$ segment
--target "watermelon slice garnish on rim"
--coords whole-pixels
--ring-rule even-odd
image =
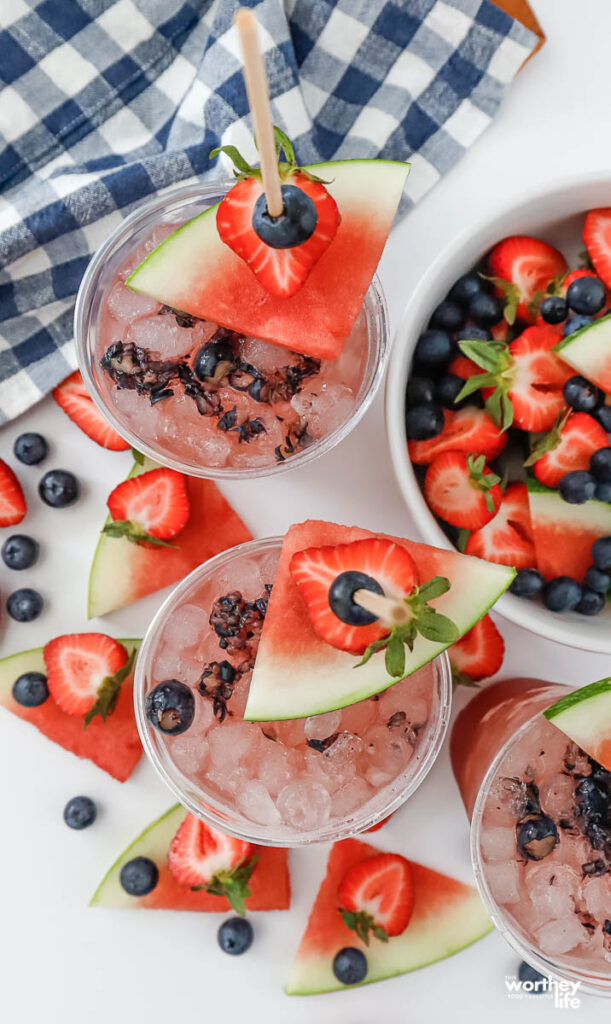
[[[570,693],[545,711],[544,716],[608,771],[611,771],[611,678],[606,678],[580,688]]]

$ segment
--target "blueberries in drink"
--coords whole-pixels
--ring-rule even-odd
[[[169,735],[177,735],[186,731],[191,725],[193,721],[195,710],[194,696],[190,688],[178,680],[170,679],[160,683],[146,695],[145,710],[148,719],[153,726],[162,732]]]
[[[38,489],[41,499],[48,505],[55,508],[63,508],[73,504],[80,496],[80,485],[74,474],[65,470],[58,469],[47,472],[40,481]]]
[[[464,314],[460,305],[456,302],[449,300],[445,300],[438,305],[434,311],[430,321],[430,326],[444,331],[453,332],[460,329],[464,322]]]
[[[18,436],[14,443],[14,455],[21,462],[26,465],[35,465],[40,463],[47,457],[49,450],[48,444],[46,440],[41,434],[33,432],[27,432]]]
[[[550,611],[561,612],[574,610],[582,598],[582,588],[576,580],[567,576],[559,576],[549,581],[543,588],[543,602]]]
[[[153,891],[159,881],[159,872],[156,864],[150,858],[139,856],[123,864],[120,873],[120,883],[123,889],[130,895],[137,897],[143,896]]]
[[[435,382],[432,378],[413,375],[408,380],[406,391],[406,402],[409,407],[414,406],[432,403],[435,397]]]
[[[556,325],[564,321],[568,314],[568,307],[565,299],[560,296],[549,295],[542,300],[540,307],[540,313],[543,320],[550,325]]]
[[[598,278],[589,276],[582,276],[573,281],[569,286],[566,297],[568,306],[576,313],[588,316],[593,316],[601,310],[605,303],[605,287]]]
[[[416,345],[414,353],[414,362],[417,367],[429,370],[437,371],[448,363],[453,353],[453,344],[447,332],[435,329],[427,329],[421,335]]]
[[[486,328],[494,326],[502,319],[504,307],[503,301],[497,297],[486,292],[480,292],[473,297],[469,302],[468,311],[469,317],[473,319],[478,326]]]
[[[7,599],[7,609],[8,613],[15,621],[22,622],[30,622],[37,618],[40,614],[43,608],[44,602],[42,597],[39,592],[31,588],[21,588],[12,592]]]
[[[509,588],[510,592],[519,597],[531,599],[540,594],[545,582],[543,575],[536,568],[524,568],[518,570],[514,579]]]
[[[95,803],[90,797],[84,796],[77,796],[68,801],[64,809],[63,815],[65,823],[71,828],[77,830],[81,830],[92,825],[96,818],[97,814],[97,808]]]
[[[410,406],[406,411],[406,431],[408,439],[420,441],[430,439],[437,436],[442,432],[444,425],[443,411],[437,403],[430,403],[425,405]]]
[[[225,952],[231,955],[241,955],[249,949],[253,941],[253,928],[249,921],[242,917],[233,917],[223,922],[220,926],[217,933],[217,937],[220,948]]]
[[[449,292],[448,298],[452,301],[458,303],[463,306],[467,306],[474,296],[485,290],[485,283],[481,276],[476,272],[471,272],[458,279]]]
[[[601,820],[606,816],[609,806],[609,795],[592,778],[584,778],[577,786],[575,790],[575,796],[580,813],[590,820]]]
[[[559,493],[563,500],[572,504],[584,504],[595,496],[596,482],[593,476],[587,470],[575,470],[564,475],[560,480],[558,486]]]
[[[193,363],[193,372],[200,381],[215,379],[220,379],[228,373],[234,365],[235,360],[231,343],[225,339],[220,339],[216,341],[211,341],[202,346],[196,354]]]
[[[338,980],[343,984],[348,985],[356,984],[364,980],[366,976],[368,967],[367,961],[365,956],[361,950],[354,947],[343,947],[335,956],[333,962],[333,971]]]
[[[47,684],[47,678],[43,673],[37,672],[28,672],[19,676],[15,681],[12,688],[12,695],[14,700],[23,707],[31,708],[40,706],[49,698],[49,692]]]
[[[15,534],[9,537],[4,543],[1,550],[2,559],[8,568],[19,571],[27,569],[34,565],[37,560],[39,552],[39,545],[34,539],[26,535]]]
[[[570,378],[565,382],[563,390],[563,395],[567,404],[576,411],[588,413],[592,412],[600,404],[600,393],[598,388],[584,377],[577,375]]]
[[[532,814],[525,817],[517,824],[516,835],[518,849],[522,856],[530,860],[540,861],[551,853],[559,841],[559,833],[554,821],[545,814]]]

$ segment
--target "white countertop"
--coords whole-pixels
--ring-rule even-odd
[[[220,916],[158,912],[117,912],[88,909],[87,899],[116,855],[154,818],[173,802],[144,759],[126,784],[120,785],[87,761],[79,762],[4,711],[0,713],[0,770],[3,776],[0,884],[3,1019],[9,1024],[96,1024],[142,1018],[153,1024],[178,1021],[262,1024],[265,1020],[327,1024],[370,1024],[375,1019],[403,1022],[454,1020],[474,1022],[557,1021],[557,1011],[545,998],[510,1000],[503,979],[516,971],[518,958],[496,933],[457,956],[416,973],[350,992],[311,998],[286,998],[281,989],[324,869],[325,848],[291,853],[293,904],[290,912],[255,916],[256,942],[248,955],[234,959],[220,953],[214,937]],[[394,326],[423,269],[456,233],[469,227],[470,217],[520,195],[522,187],[584,170],[611,169],[609,65],[611,6],[602,0],[532,0],[549,42],[516,80],[493,127],[394,233],[382,261],[381,274]],[[0,591],[30,584],[43,592],[48,606],[38,621],[26,626],[3,620],[0,649],[4,655],[42,643],[57,633],[86,630],[86,581],[107,494],[128,469],[129,455],[104,452],[82,436],[50,399],[1,432],[0,451],[4,456],[22,430],[39,430],[52,442],[52,454],[43,467],[20,468],[31,510],[22,528],[42,540],[40,564],[19,576],[0,565]],[[305,515],[348,522],[409,536],[414,530],[394,481],[385,443],[382,394],[353,435],[324,460],[280,478],[223,486],[256,535],[280,533]],[[382,849],[395,850],[469,882],[468,826],[444,752],[418,793],[372,841]],[[497,618],[508,646],[503,675],[527,674],[582,684],[609,674],[609,659],[541,641]],[[75,508],[55,511],[42,506],[34,492],[42,471],[55,465],[77,471],[85,494]],[[164,594],[157,594],[91,625],[119,636],[140,635]],[[101,807],[97,824],[82,833],[71,832],[61,820],[64,803],[79,792],[91,795]],[[602,1021],[607,1006],[601,1001],[585,996],[580,1009],[565,1011],[570,1020]]]

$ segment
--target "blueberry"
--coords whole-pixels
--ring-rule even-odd
[[[449,292],[448,298],[452,301],[466,307],[474,296],[485,290],[484,279],[476,272],[471,272],[458,279]]]
[[[249,921],[241,917],[233,917],[223,922],[220,926],[217,933],[217,938],[219,945],[223,951],[231,955],[241,955],[249,949],[253,940],[253,928]]]
[[[268,213],[266,197],[264,193],[258,198],[253,211],[252,224],[254,231],[265,244],[275,249],[284,249],[297,247],[309,239],[315,231],[318,219],[317,209],[312,199],[300,188],[294,185],[281,185],[283,211],[279,216],[273,217]]]
[[[383,589],[375,579],[359,571],[346,571],[337,576],[331,584],[328,594],[329,604],[333,613],[342,621],[353,626],[366,625],[376,622],[378,617],[352,601],[353,595],[358,589],[365,589],[377,594],[384,594]]]
[[[419,405],[407,408],[405,417],[407,437],[411,440],[421,441],[430,439],[439,435],[444,427],[444,418],[442,409],[439,405],[431,403],[426,405]]]
[[[576,315],[567,320],[563,329],[563,336],[566,337],[589,325],[592,321],[590,317],[583,315]]]
[[[573,281],[568,287],[566,298],[568,306],[576,313],[591,316],[599,312],[605,304],[605,287],[597,277],[583,276]]]
[[[596,482],[593,476],[587,470],[576,470],[565,474],[560,480],[558,486],[558,491],[562,499],[567,502],[573,504],[583,504],[594,497],[596,488]]]
[[[486,328],[472,324],[461,329],[456,335],[456,340],[492,340],[492,333]]]
[[[555,325],[564,321],[568,314],[568,308],[565,299],[560,296],[555,296],[551,295],[545,297],[541,303],[540,308],[540,313],[542,318],[546,323]]]
[[[549,978],[542,974],[525,961],[522,961],[519,966],[518,975],[520,982],[527,982],[532,984],[532,989],[529,985],[529,994],[539,994],[549,992],[550,984]]]
[[[596,483],[595,498],[600,501],[611,503],[611,482],[604,482],[600,481]]]
[[[73,504],[78,498],[80,494],[80,485],[75,475],[68,471],[58,469],[49,471],[41,478],[38,489],[40,497],[47,505],[57,508],[62,508]]]
[[[444,331],[453,332],[458,330],[464,325],[464,314],[460,305],[456,302],[449,300],[444,300],[437,306],[432,315],[430,322],[430,327],[440,329]]]
[[[582,596],[580,601],[576,606],[575,611],[583,615],[590,616],[594,616],[600,613],[603,609],[605,605],[605,596],[597,591],[584,587],[582,591]]]
[[[597,782],[590,778],[585,778],[580,781],[575,790],[575,797],[580,811],[587,819],[594,820],[601,820],[605,818],[609,807],[609,799],[608,795],[602,787],[597,784]]]
[[[544,577],[537,569],[531,568],[524,568],[517,571],[516,575],[509,588],[510,592],[519,597],[526,598],[532,598],[538,595],[541,591],[544,585]]]
[[[406,391],[406,402],[408,406],[415,406],[430,403],[434,401],[435,391],[435,382],[431,378],[414,375],[408,381]]]
[[[120,883],[122,887],[130,896],[143,896],[153,891],[159,881],[159,872],[156,864],[149,857],[139,856],[125,863],[120,872]]]
[[[23,570],[31,567],[37,560],[39,552],[39,545],[34,539],[26,535],[15,534],[9,537],[4,543],[1,550],[2,558],[7,567],[16,570]]]
[[[97,814],[97,808],[95,802],[90,798],[86,796],[77,796],[68,801],[64,809],[63,816],[65,822],[71,829],[80,830],[89,827],[95,821]]]
[[[37,707],[43,704],[49,698],[49,692],[47,684],[47,678],[44,674],[37,672],[28,672],[19,676],[15,681],[12,688],[12,695],[15,701],[22,706],[30,708]]]
[[[603,482],[611,482],[611,447],[606,447],[600,449],[593,453],[590,460],[590,472],[599,480]]]
[[[602,405],[596,409],[593,414],[594,417],[608,434],[611,434],[611,405]]]
[[[584,576],[584,584],[589,590],[604,594],[611,588],[611,574],[607,572],[603,572],[594,566],[590,566]]]
[[[42,596],[36,591],[31,588],[21,588],[12,592],[7,599],[7,610],[10,616],[15,620],[19,622],[30,622],[37,618],[40,614],[43,608],[44,602]]]
[[[343,947],[335,956],[333,960],[333,971],[337,979],[344,985],[352,985],[363,981],[367,974],[368,966],[366,958],[362,951],[354,947]]]
[[[611,572],[611,536],[605,536],[596,540],[592,546],[591,550],[593,563],[595,567],[603,572]]]
[[[559,833],[554,821],[545,814],[531,814],[521,820],[517,826],[516,835],[518,850],[526,859],[540,861],[551,853],[559,841]]]
[[[469,303],[468,309],[469,315],[475,322],[479,326],[487,328],[494,326],[502,319],[504,307],[502,299],[482,291],[474,296]]]
[[[448,363],[453,353],[453,344],[448,334],[444,331],[428,329],[422,333],[416,345],[414,353],[414,361],[417,366],[437,371]]]
[[[577,375],[568,379],[565,383],[563,389],[563,396],[568,405],[576,411],[590,413],[600,404],[600,391],[596,386],[582,376]]]
[[[235,365],[235,359],[231,343],[225,339],[220,339],[216,341],[211,341],[202,346],[195,355],[193,366],[193,372],[200,381],[205,381],[214,377],[220,364],[226,364],[227,371]],[[226,375],[219,372],[219,379]]]
[[[456,398],[464,386],[465,380],[457,375],[451,374],[446,374],[438,380],[436,391],[436,397],[441,406],[448,409],[455,409],[460,408],[465,404],[466,398],[457,403]]]
[[[194,717],[195,707],[194,697],[190,688],[178,680],[170,679],[160,683],[150,691],[146,698],[145,707],[146,715],[153,726],[166,734],[177,735],[186,731],[191,725]]]
[[[18,436],[14,444],[14,456],[21,462],[27,465],[33,465],[38,464],[46,458],[49,450],[47,441],[42,435],[32,432],[28,432]]]
[[[581,600],[582,594],[582,589],[578,582],[571,577],[565,576],[560,576],[553,579],[543,587],[543,602],[548,609],[555,612],[560,612],[573,610]]]

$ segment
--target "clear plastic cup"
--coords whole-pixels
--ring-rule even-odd
[[[362,375],[351,412],[326,434],[284,460],[251,466],[207,465],[199,452],[176,454],[169,440],[152,437],[150,424],[138,424],[137,416],[128,417],[117,408],[110,380],[100,367],[100,323],[105,301],[119,269],[131,253],[150,236],[152,230],[160,225],[181,223],[191,219],[221,200],[232,183],[223,182],[211,185],[198,184],[178,187],[139,206],[114,230],[94,255],[85,273],[77,296],[74,319],[74,334],[79,367],[87,387],[96,405],[113,427],[134,447],[153,460],[190,475],[223,479],[239,479],[274,475],[307,464],[332,449],[350,433],[369,407],[383,376],[389,345],[386,303],[379,281],[375,277],[367,293],[360,316],[364,318],[362,329],[366,337],[367,350],[363,361]],[[144,395],[140,401],[148,403]]]
[[[146,754],[167,786],[188,810],[217,828],[251,842],[285,847],[338,840],[361,833],[391,814],[418,788],[431,768],[440,750],[448,725],[452,689],[449,659],[445,653],[418,672],[430,674],[430,690],[427,676],[409,677],[430,693],[428,719],[418,732],[411,758],[405,768],[364,802],[318,823],[295,826],[283,820],[255,821],[245,813],[238,788],[229,797],[211,783],[213,776],[209,761],[202,770],[195,771],[178,764],[178,751],[197,758],[199,749],[172,746],[189,735],[189,730],[180,736],[168,738],[151,725],[145,713],[145,696],[161,678],[172,678],[175,661],[167,659],[168,624],[174,615],[184,626],[185,606],[209,609],[210,602],[253,572],[253,565],[263,567],[263,576],[272,580],[281,550],[281,538],[270,538],[249,542],[222,553],[197,568],[178,585],[165,601],[150,624],[140,650],[135,673],[134,694],[136,720]],[[210,656],[209,640],[216,646],[216,659],[226,657],[218,647],[218,641],[210,627],[208,633],[202,632],[190,657],[196,661],[191,677],[182,679],[197,689],[196,678]],[[293,722],[253,724],[249,728],[273,733],[274,725],[282,738],[285,727],[303,729],[303,720],[296,720],[297,726]],[[195,692],[196,714],[192,729],[198,728],[198,715],[211,716],[211,711],[201,711],[205,699]],[[315,754],[298,739],[295,747],[304,758]],[[270,742],[263,756],[271,756],[276,743]],[[230,721],[240,723],[241,712]],[[221,723],[217,731],[220,736],[224,727]]]

